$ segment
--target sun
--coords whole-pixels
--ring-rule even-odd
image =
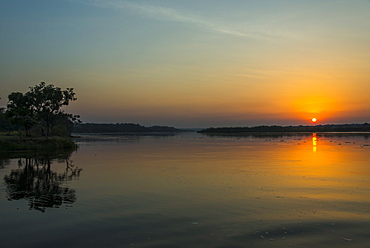
[[[316,124],[317,120],[316,118],[312,118],[311,120],[314,124],[315,122]]]

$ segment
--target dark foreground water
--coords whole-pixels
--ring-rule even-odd
[[[308,134],[304,135],[243,137],[213,137],[196,134],[180,134],[164,136],[84,136],[78,140],[79,148],[76,152],[48,154],[7,153],[0,155],[0,247],[66,247],[70,248],[93,247],[370,247],[370,140],[368,135]]]

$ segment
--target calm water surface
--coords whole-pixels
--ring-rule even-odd
[[[80,149],[69,154],[2,154],[0,160],[0,247],[222,247],[370,247],[370,142],[369,135],[308,134],[304,135],[245,137],[213,137],[197,134],[184,134],[160,136],[84,136],[77,140]]]

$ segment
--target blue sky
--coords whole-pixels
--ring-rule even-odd
[[[45,1],[3,0],[0,4],[0,75],[1,93],[0,106],[6,106],[7,95],[14,91],[26,92],[29,87],[43,81],[63,87],[74,87],[79,99],[68,107],[68,111],[81,115],[83,120],[89,122],[133,122],[148,125],[169,125],[183,127],[231,126],[267,124],[303,124],[314,116],[324,123],[365,122],[370,116],[368,93],[370,89],[370,0],[343,1],[339,0],[321,1],[284,0],[280,1],[220,1],[176,1],[154,0],[150,1],[52,0]]]

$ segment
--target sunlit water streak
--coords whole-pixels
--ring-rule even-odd
[[[195,134],[180,134],[172,136],[84,136],[77,141],[80,147],[69,159],[52,160],[50,171],[54,173],[55,191],[47,197],[28,193],[24,196],[7,200],[13,196],[20,196],[19,192],[10,192],[9,183],[5,179],[12,175],[26,175],[24,166],[15,159],[2,160],[0,175],[3,182],[0,189],[1,229],[0,239],[3,247],[233,247],[365,247],[370,245],[369,231],[370,227],[370,141],[367,135],[332,135],[318,134],[247,137],[214,137]],[[52,174],[44,171],[33,169],[33,181],[43,181]],[[30,207],[28,200],[32,197],[45,204],[43,211]],[[47,205],[51,197],[54,205]],[[66,168],[67,161],[73,167]]]

